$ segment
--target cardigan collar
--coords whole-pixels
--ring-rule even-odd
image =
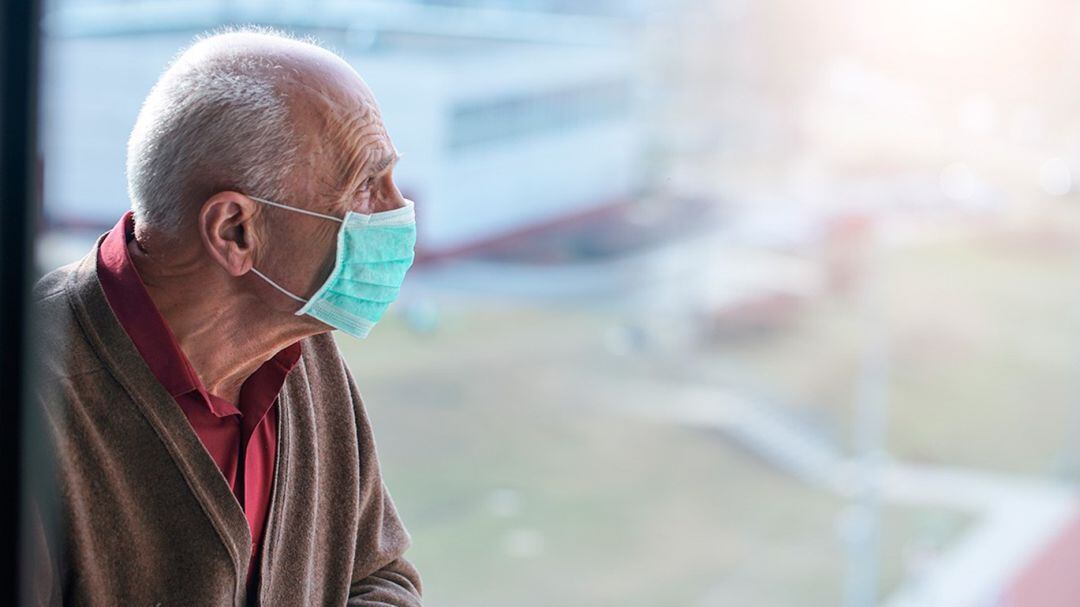
[[[98,251],[106,235],[102,235],[88,254],[78,262],[65,289],[76,318],[92,347],[105,366],[137,405],[143,416],[152,427],[203,508],[209,521],[231,557],[236,573],[237,604],[243,604],[246,592],[245,581],[252,541],[246,516],[212,458],[206,450],[169,392],[156,378],[115,316],[107,301],[97,273]],[[268,534],[274,518],[276,502],[280,502],[282,463],[288,460],[290,415],[287,404],[289,389],[283,389],[281,394],[276,475],[267,529]],[[296,374],[291,372],[286,385]]]

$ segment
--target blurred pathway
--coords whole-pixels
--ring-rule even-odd
[[[1060,484],[976,470],[887,461],[883,466],[879,481],[883,499],[888,503],[962,511],[976,518],[969,529],[917,573],[911,574],[882,605],[886,607],[1054,607],[1080,604],[1077,564],[1073,555],[1080,537],[1080,502],[1074,490]],[[609,401],[599,393],[635,393],[634,405],[618,404],[618,410],[662,421],[717,429],[773,467],[843,496],[851,496],[858,467],[833,444],[778,409],[756,403],[735,392],[709,386],[697,386],[639,378],[620,378],[615,386],[595,380],[586,389],[596,391],[597,402]],[[1038,592],[1038,603],[1031,598]]]
[[[973,526],[930,565],[925,572],[905,582],[884,605],[888,607],[1053,607],[1078,604],[1075,570],[1080,563],[1043,563],[1044,568],[1067,564],[1071,570],[1066,578],[1046,579],[1057,588],[1039,588],[1042,598],[1036,603],[1021,583],[1034,563],[1047,555],[1056,559],[1053,551],[1056,540],[1068,534],[1080,515],[1076,493],[1061,485],[978,471],[934,466],[896,464],[887,467],[882,480],[885,497],[890,502],[945,507],[969,512],[977,516]]]

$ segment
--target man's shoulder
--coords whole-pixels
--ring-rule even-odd
[[[60,330],[66,331],[72,326],[74,314],[71,299],[71,292],[82,261],[77,261],[51,271],[44,275],[36,282],[31,291],[31,313],[41,338],[46,338]]]
[[[32,301],[36,304],[53,299],[62,294],[68,287],[82,260],[65,265],[51,271],[42,276],[34,285],[31,292]]]
[[[31,291],[31,310],[34,344],[42,364],[41,371],[48,375],[65,376],[80,374],[100,367],[95,356],[90,356],[90,348],[77,320],[73,303],[73,294],[81,274],[85,272],[86,258],[47,272],[36,282]]]

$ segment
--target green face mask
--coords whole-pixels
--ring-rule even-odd
[[[282,287],[253,267],[255,274],[289,297],[304,304],[295,315],[306,314],[357,338],[365,338],[397,296],[406,273],[413,261],[416,236],[414,205],[410,200],[401,208],[367,215],[353,212],[346,213],[344,219],[249,196],[258,202],[340,223],[334,267],[324,283],[310,298],[305,300]]]

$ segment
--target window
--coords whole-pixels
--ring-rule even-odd
[[[459,150],[501,142],[517,140],[586,126],[600,122],[624,117],[630,108],[631,86],[627,80],[620,79],[579,85],[534,95],[519,95],[459,103],[451,110],[449,144],[452,149]]]

